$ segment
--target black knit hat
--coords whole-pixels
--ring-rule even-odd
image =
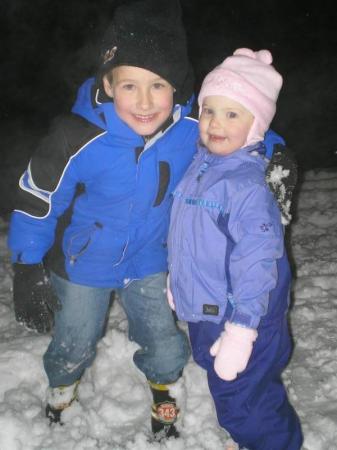
[[[176,89],[175,102],[184,104],[192,95],[194,78],[192,69],[188,58],[186,37],[181,18],[181,8],[178,0],[167,0],[163,2],[156,0],[133,0],[123,4],[116,9],[112,22],[104,36],[101,49],[101,60],[97,78],[100,85],[103,75],[113,68],[122,65],[134,66],[146,69],[159,75],[166,80]]]

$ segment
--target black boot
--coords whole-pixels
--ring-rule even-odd
[[[61,420],[61,414],[63,410],[64,409],[57,409],[53,408],[50,404],[47,404],[45,411],[46,417],[48,418],[50,426],[51,425],[54,423],[57,423],[61,425],[63,425],[63,423]]]
[[[46,416],[49,420],[50,425],[57,423],[63,425],[61,418],[62,411],[70,406],[77,397],[77,391],[79,380],[71,385],[67,386],[61,386],[53,388],[49,387],[47,394],[47,404],[45,412]]]
[[[179,433],[175,427],[175,423],[178,417],[179,411],[176,404],[176,399],[170,396],[169,391],[169,385],[156,384],[149,381],[150,388],[153,396],[153,401],[151,417],[151,422],[152,432],[157,442],[163,439],[172,437],[177,438],[179,437]]]

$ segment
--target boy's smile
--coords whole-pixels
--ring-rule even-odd
[[[141,115],[135,114],[137,115],[134,115],[135,120],[136,120],[142,123],[150,123],[154,120],[156,116],[155,114],[147,115]]]
[[[114,99],[115,109],[120,118],[138,134],[144,136],[151,135],[165,122],[172,112],[174,88],[165,80],[158,75],[145,69],[131,66],[120,66],[113,69],[112,74],[112,80],[111,84],[106,75],[103,79],[104,87],[106,94]]]
[[[208,149],[212,153],[220,155],[227,155],[241,148],[246,145],[247,137],[254,120],[254,116],[241,104],[233,100],[223,96],[208,96],[203,100],[202,110],[199,121],[200,136],[203,143]]]

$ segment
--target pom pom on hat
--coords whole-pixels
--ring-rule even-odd
[[[233,55],[227,58],[219,65],[207,75],[201,87],[198,99],[200,109],[201,109],[204,98],[208,96],[224,96],[232,99],[240,103],[253,114],[255,119],[248,136],[246,145],[251,145],[263,139],[276,112],[276,103],[282,84],[282,77],[271,64],[273,60],[271,53],[267,50],[254,51],[247,48],[240,48],[235,51]]]
[[[233,54],[235,56],[241,55],[242,56],[246,56],[251,58],[260,60],[266,64],[271,64],[273,60],[272,56],[269,50],[262,50],[254,52],[253,50],[246,48],[242,48],[235,50]]]

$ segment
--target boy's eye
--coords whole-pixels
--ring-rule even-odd
[[[237,113],[232,111],[228,111],[230,112],[227,112],[227,117],[231,119],[236,118],[238,117]]]
[[[125,90],[130,91],[134,89],[135,85],[130,83],[126,83],[128,84],[125,84],[121,87]]]
[[[165,88],[165,84],[160,82],[157,82],[153,84],[153,87],[156,89],[161,89]]]

